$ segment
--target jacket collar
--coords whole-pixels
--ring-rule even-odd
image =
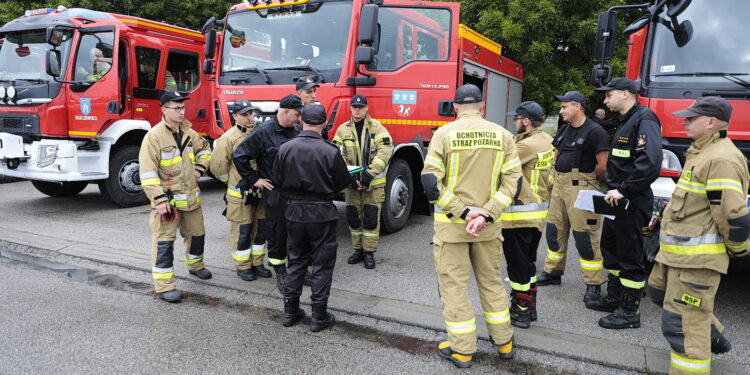
[[[191,128],[191,124],[188,120],[184,120],[180,123],[179,128],[169,123],[163,118],[162,119],[161,123],[164,123],[165,127],[172,132],[175,133],[179,132],[180,130],[184,132],[185,131]]]
[[[472,118],[481,117],[481,115],[479,111],[466,111],[457,116],[456,120],[458,120],[464,118]]]
[[[364,120],[364,125],[365,127],[369,127],[371,118],[369,114],[370,113],[368,113],[363,120]],[[350,119],[346,126],[353,127],[354,127],[356,122],[353,117],[350,117]]]
[[[309,130],[302,130],[298,135],[298,137],[304,137],[313,138],[322,139],[322,136],[313,131]]]
[[[693,141],[690,148],[696,150],[696,151],[704,149],[716,142],[717,142],[723,138],[718,130],[705,135],[697,140]]]
[[[543,131],[542,130],[541,128],[535,128],[530,131],[517,136],[516,140],[519,141],[533,136]]]

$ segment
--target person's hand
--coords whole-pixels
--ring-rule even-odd
[[[202,176],[200,172],[196,171],[194,171],[195,176],[195,180],[198,181],[201,177]]]
[[[259,178],[253,186],[259,188],[261,188],[269,190],[273,190],[274,187],[269,179],[261,178]]]
[[[158,204],[155,207],[156,212],[161,215],[165,214],[169,212],[169,206],[167,202],[162,202]]]
[[[485,217],[480,215],[469,221],[466,227],[466,230],[468,234],[474,237],[478,237],[480,236],[479,232],[486,228],[487,225]],[[468,214],[467,217],[468,219]]]
[[[624,195],[619,192],[618,190],[614,189],[613,190],[609,190],[606,194],[604,198],[604,201],[613,207],[618,206],[618,201],[623,198],[624,198]]]
[[[373,178],[374,177],[370,176],[367,172],[362,172],[361,176],[360,185],[364,189],[358,189],[360,190],[364,190],[368,188],[369,188],[371,182]]]
[[[362,191],[366,190],[368,188],[366,187],[359,181],[357,181],[357,190]]]
[[[480,216],[486,219],[489,215],[489,214],[486,210],[482,209],[472,209],[474,210],[470,210],[466,216],[465,221],[469,222]]]

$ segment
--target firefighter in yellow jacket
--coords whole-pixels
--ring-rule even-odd
[[[468,293],[469,278],[473,270],[479,290],[484,319],[501,358],[508,359],[513,357],[512,331],[507,295],[500,276],[502,238],[500,232],[500,215],[511,203],[522,174],[512,134],[498,125],[483,119],[480,112],[482,105],[482,94],[477,86],[467,84],[457,89],[454,101],[457,119],[436,131],[430,143],[421,179],[427,197],[434,206],[434,259],[448,339],[438,345],[438,354],[458,367],[470,367],[473,355],[476,351],[476,325],[474,309]]]
[[[232,155],[236,148],[255,127],[254,108],[249,100],[241,99],[234,102],[231,109],[235,125],[216,141],[209,168],[216,178],[228,184],[225,198],[227,205],[225,216],[230,222],[230,247],[237,274],[242,280],[252,281],[259,277],[268,278],[272,277],[272,272],[263,266],[266,251],[265,236],[262,223],[265,218],[264,208],[260,201],[261,197],[260,192],[257,188],[243,192],[237,186],[242,179],[232,161]]]
[[[710,374],[711,353],[725,353],[731,349],[731,344],[722,334],[724,328],[713,313],[714,299],[722,274],[726,274],[730,257],[746,255],[750,236],[750,215],[747,204],[748,167],[745,157],[726,136],[732,108],[724,99],[717,97],[701,97],[685,110],[674,112],[675,116],[685,118],[682,123],[693,142],[688,150],[685,165],[669,203],[665,209],[660,234],[660,250],[648,282],[648,292],[653,301],[662,307],[662,331],[671,348],[671,361],[669,374]]]
[[[210,145],[191,128],[191,123],[184,119],[186,98],[177,93],[168,91],[161,96],[160,101],[163,119],[150,130],[144,138],[139,152],[140,177],[141,183],[154,209],[151,214],[149,222],[153,233],[152,240],[152,275],[159,298],[168,302],[178,302],[182,297],[176,289],[176,281],[174,277],[174,244],[177,228],[184,239],[185,259],[189,273],[203,279],[209,279],[213,275],[205,268],[203,260],[205,232],[201,204],[201,195],[197,181],[207,171],[211,155]]]
[[[511,325],[522,328],[528,328],[531,321],[536,320],[536,266],[537,250],[548,211],[549,201],[548,179],[554,160],[551,136],[540,129],[541,125],[545,118],[545,113],[539,103],[527,101],[520,104],[516,111],[509,113],[513,118],[517,135],[515,141],[517,151],[521,164],[523,179],[518,190],[513,198],[513,203],[501,216],[504,255],[507,263],[507,271],[511,288]]]
[[[351,186],[345,190],[346,202],[346,213],[352,239],[354,254],[348,258],[348,264],[356,264],[364,260],[364,266],[368,269],[375,268],[374,253],[377,249],[379,239],[381,206],[385,198],[386,169],[393,152],[393,144],[389,133],[383,125],[369,116],[368,112],[367,97],[357,94],[351,98],[351,119],[338,127],[333,142],[342,148],[342,154],[348,166],[361,166],[364,170],[352,176]]]

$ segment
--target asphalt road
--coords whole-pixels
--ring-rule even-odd
[[[147,223],[148,207],[117,209],[102,197],[95,186],[90,186],[77,197],[59,199],[47,197],[37,192],[27,181],[0,185],[0,239],[4,230],[28,231],[91,244],[145,253],[150,251],[150,233]],[[334,277],[333,288],[434,306],[440,306],[433,266],[430,242],[433,231],[431,217],[413,215],[406,229],[398,233],[382,237],[380,249],[376,254],[377,267],[374,271],[366,270],[360,265],[348,265],[345,260],[351,253],[351,245],[342,210],[338,231],[339,251]],[[570,254],[562,286],[540,287],[538,325],[566,332],[669,350],[660,330],[660,313],[657,307],[645,300],[642,306],[642,328],[618,331],[603,330],[596,323],[603,314],[586,309],[581,301],[584,289],[577,264],[577,256]],[[750,288],[743,287],[750,281],[750,267],[748,262],[733,263],[731,273],[724,279],[716,301],[716,314],[727,327],[726,335],[733,343],[734,351],[716,358],[750,364],[750,325],[746,324],[746,312],[750,299]],[[203,178],[201,185],[204,195],[204,211],[206,227],[206,262],[209,267],[221,267],[229,269],[233,268],[228,245],[228,222],[221,216],[223,187],[217,182]],[[541,270],[546,245],[540,244],[538,266]],[[476,292],[472,290],[476,310],[480,311]],[[569,249],[575,248],[571,242]]]

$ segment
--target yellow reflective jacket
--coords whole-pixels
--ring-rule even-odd
[[[536,228],[542,231],[544,226],[548,211],[550,197],[549,190],[549,177],[551,168],[554,164],[554,153],[552,145],[552,137],[540,129],[540,127],[520,135],[515,139],[516,149],[522,166],[523,180],[521,187],[513,198],[513,204],[501,214],[502,228]]]
[[[726,273],[730,254],[741,252],[748,248],[750,233],[750,216],[747,203],[748,170],[746,158],[734,145],[731,140],[722,136],[724,132],[716,131],[693,142],[687,152],[686,162],[670,201],[665,209],[660,236],[660,250],[656,257],[657,261],[669,266],[684,268],[704,268]]]
[[[394,148],[391,136],[387,130],[381,123],[367,115],[364,120],[362,135],[358,137],[357,130],[353,118],[344,123],[337,128],[333,141],[336,145],[340,147],[347,165],[352,166],[362,166],[369,175],[373,177],[368,190],[386,184],[386,169]],[[369,155],[367,155],[367,160],[362,160],[367,137],[369,136]]]
[[[224,133],[215,143],[212,157],[210,163],[210,169],[216,178],[223,182],[227,183],[227,199],[235,198],[242,200],[243,197],[237,185],[242,180],[241,176],[232,162],[232,156],[237,147],[255,127],[255,124],[246,126],[236,125]],[[254,160],[249,162],[253,168],[257,170],[256,163]]]
[[[512,134],[500,126],[484,119],[478,111],[460,113],[455,121],[440,127],[435,133],[430,143],[422,174],[422,183],[428,199],[434,204],[435,239],[445,242],[469,242],[486,241],[500,237],[500,215],[511,203],[519,182],[522,177],[521,166]],[[490,215],[491,221],[478,238],[467,235],[465,216],[470,209],[484,208]]]
[[[147,133],[142,142],[139,155],[139,163],[141,184],[152,206],[167,201],[179,210],[191,211],[199,207],[201,200],[200,191],[195,178],[195,170],[202,175],[207,171],[211,155],[210,144],[191,128],[191,123],[185,119],[180,125],[182,132],[182,137],[179,148],[175,136],[178,130],[162,120]],[[182,152],[178,151],[184,146]],[[167,197],[171,194],[171,200]]]

